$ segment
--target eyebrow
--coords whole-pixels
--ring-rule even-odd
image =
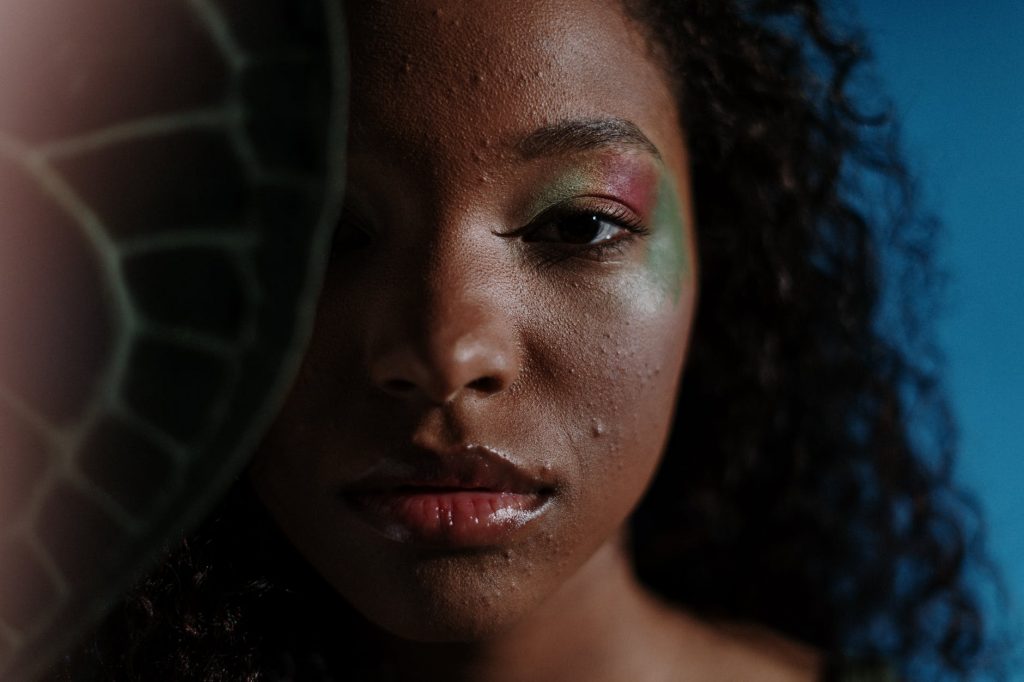
[[[532,132],[520,141],[517,146],[519,153],[527,159],[585,151],[597,148],[612,146],[634,147],[647,152],[660,160],[661,154],[651,140],[631,121],[618,118],[603,118],[599,119],[570,120],[547,125]]]

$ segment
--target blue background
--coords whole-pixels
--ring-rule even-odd
[[[865,27],[876,61],[875,70],[902,120],[904,147],[921,185],[923,204],[937,213],[945,225],[937,261],[949,276],[943,313],[937,321],[938,338],[946,358],[947,390],[960,425],[960,456],[956,471],[962,483],[975,494],[987,518],[989,550],[1001,569],[1013,603],[989,604],[991,616],[1005,624],[1019,641],[1024,641],[1024,372],[1024,0],[855,0],[855,18]],[[1024,682],[1024,669],[1012,677],[1013,682]]]

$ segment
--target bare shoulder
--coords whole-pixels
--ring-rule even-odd
[[[757,679],[766,682],[820,682],[825,661],[824,655],[817,649],[759,626],[744,624],[721,624],[714,627],[720,631],[728,647],[733,651],[737,665],[744,665],[744,671],[737,670],[737,679]]]

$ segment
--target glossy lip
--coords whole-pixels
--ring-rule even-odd
[[[418,450],[401,457],[382,460],[372,471],[341,489],[341,499],[357,518],[388,539],[398,542],[437,548],[465,548],[497,546],[511,542],[546,511],[556,487],[549,476],[532,474],[506,456],[487,446],[467,444],[442,451]]]

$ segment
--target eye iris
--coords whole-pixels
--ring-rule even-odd
[[[600,216],[593,214],[566,217],[559,222],[558,229],[560,239],[566,243],[581,244],[592,242],[603,232],[603,221]]]

